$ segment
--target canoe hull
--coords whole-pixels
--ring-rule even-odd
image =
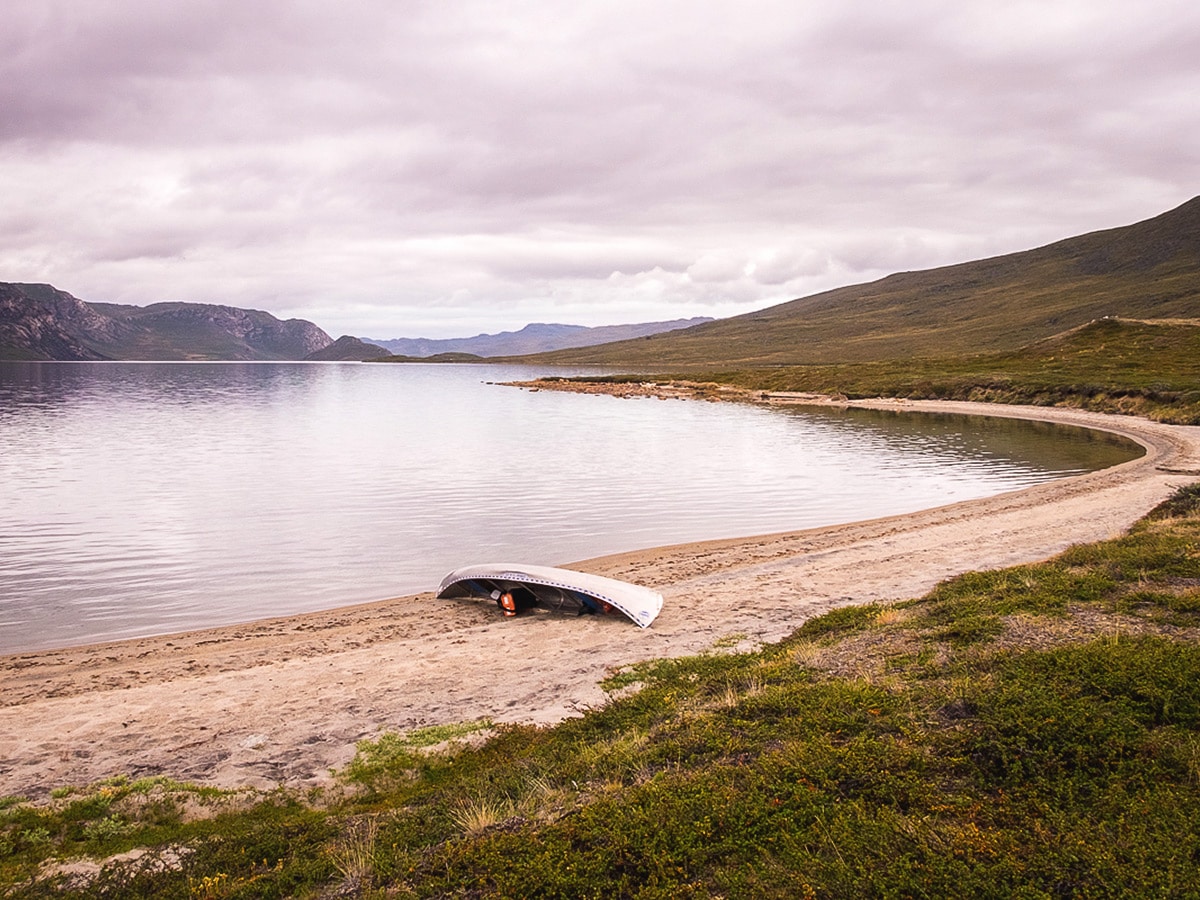
[[[649,627],[662,609],[663,595],[648,588],[622,581],[561,568],[512,564],[484,564],[462,567],[444,577],[437,592],[437,598],[475,597],[490,598],[492,593],[523,589],[535,597],[539,606],[553,610],[587,612],[605,612],[607,607],[619,612],[641,627]]]

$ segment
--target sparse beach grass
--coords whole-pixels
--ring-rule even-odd
[[[1200,485],[1177,493],[1122,537],[1078,547],[1042,564],[966,574],[904,604],[845,607],[810,621],[785,640],[746,654],[722,648],[698,656],[650,661],[611,673],[611,702],[553,727],[467,725],[365,741],[335,790],[312,794],[224,792],[167,782],[114,780],[57,792],[47,802],[0,801],[0,871],[4,897],[581,896],[932,897],[1186,897],[1200,880]]]

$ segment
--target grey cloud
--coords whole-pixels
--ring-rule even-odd
[[[1200,90],[1191,39],[1200,27],[1200,9],[1175,0],[1014,3],[1003,7],[922,0],[896,5],[855,2],[633,3],[349,3],[105,0],[84,4],[10,0],[0,12],[0,183],[8,204],[0,224],[0,270],[13,279],[51,280],[82,296],[93,286],[141,303],[192,290],[264,305],[283,295],[297,307],[386,319],[390,309],[478,310],[480,315],[527,315],[541,303],[575,311],[644,309],[646,318],[758,304],[895,269],[952,262],[1150,216],[1195,194],[1200,154],[1192,137]]]

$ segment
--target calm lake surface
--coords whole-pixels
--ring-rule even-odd
[[[321,364],[0,363],[0,653],[181,630],[325,608],[434,589],[445,572],[470,562],[507,561],[555,565],[619,551],[695,540],[774,532],[884,516],[1007,491],[1110,465],[1140,455],[1141,448],[1098,432],[998,419],[823,409],[777,410],[722,403],[638,400],[521,390],[489,383],[535,377],[545,370],[497,366]]]

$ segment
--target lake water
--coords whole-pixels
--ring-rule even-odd
[[[722,403],[638,400],[521,390],[492,383],[541,375],[530,368],[462,365],[0,363],[0,653],[180,630],[367,601],[433,589],[445,572],[467,563],[502,561],[555,565],[619,551],[696,540],[789,530],[906,512],[1006,491],[1121,462],[1141,449],[1101,433],[1010,420],[825,409],[781,410]]]

